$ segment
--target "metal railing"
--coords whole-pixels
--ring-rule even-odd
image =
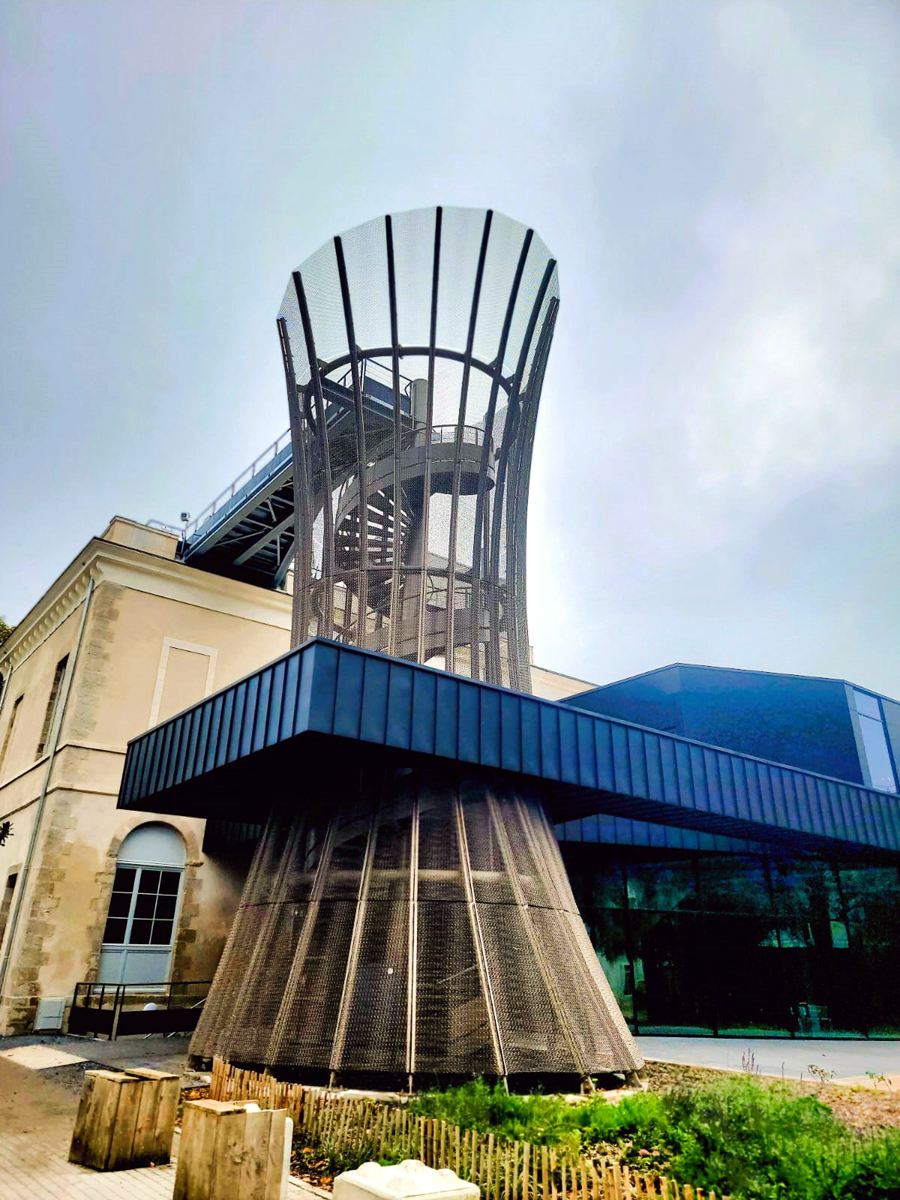
[[[290,442],[290,430],[287,430],[255,458],[250,465],[240,474],[196,517],[181,527],[155,518],[147,519],[148,526],[178,535],[185,542],[189,541],[199,528],[220,510],[259,473],[260,468],[272,462]],[[455,424],[433,426],[431,434],[432,445],[455,441],[459,427]],[[483,445],[484,431],[480,426],[464,425],[462,429],[461,443],[479,446]],[[425,429],[420,427],[404,433],[402,445],[404,449],[425,443]],[[393,440],[385,439],[384,446],[379,445],[371,458],[377,461],[383,449],[386,455]]]
[[[106,1035],[110,1041],[120,1036],[140,1034],[188,1032],[194,1029],[211,984],[207,981],[198,981],[120,984],[103,984],[85,981],[76,984],[67,1029],[71,1033]]]
[[[185,526],[184,533],[186,541],[212,516],[230,499],[256,476],[260,467],[269,463],[290,443],[290,430],[287,430],[260,454],[254,459],[252,463],[195,518]]]
[[[244,471],[239,474],[198,516],[182,526],[178,526],[152,517],[146,522],[148,526],[177,534],[186,542],[197,532],[199,528],[226,505],[240,491],[250,483],[259,472],[260,468],[272,462],[290,442],[290,430],[287,430],[261,452]]]

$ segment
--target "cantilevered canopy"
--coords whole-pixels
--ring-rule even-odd
[[[118,804],[120,808],[218,818],[261,819],[274,796],[284,797],[287,780],[327,776],[330,762],[388,756],[393,760],[457,762],[461,768],[498,772],[541,787],[554,822],[601,811],[756,840],[787,841],[813,848],[841,844],[887,851],[900,851],[900,801],[888,794],[632,725],[625,722],[316,638],[130,742]]]

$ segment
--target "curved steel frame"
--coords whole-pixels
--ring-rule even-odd
[[[558,307],[557,264],[533,231],[491,211],[436,208],[384,217],[333,239],[293,273],[278,319],[289,401],[295,466],[294,645],[316,634],[420,662],[442,660],[447,669],[528,692],[530,680],[525,589],[525,527],[531,452],[542,381]],[[428,302],[428,341],[415,336],[423,332]]]

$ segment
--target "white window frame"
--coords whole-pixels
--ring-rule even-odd
[[[170,864],[116,860],[116,871],[120,868],[132,869],[137,872],[132,890],[130,905],[126,921],[125,940],[121,942],[108,942],[104,940],[101,944],[102,949],[158,951],[160,953],[173,950],[176,941],[182,898],[185,867],[181,866],[174,866]],[[133,944],[129,941],[139,889],[140,878],[143,870],[175,872],[179,875],[178,887],[174,914],[172,920],[172,932],[169,943],[145,943]],[[107,907],[107,921],[109,918],[109,911]]]

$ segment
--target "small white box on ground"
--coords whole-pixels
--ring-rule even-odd
[[[46,1031],[57,1031],[62,1029],[65,1013],[66,997],[60,998],[42,998],[39,1002],[33,1028],[33,1032]]]
[[[398,1165],[384,1166],[374,1162],[363,1163],[359,1168],[342,1173],[335,1178],[333,1188],[335,1200],[394,1200],[403,1197],[426,1197],[430,1200],[479,1200],[480,1190],[478,1186],[459,1178],[450,1168],[434,1169],[417,1160],[405,1160]]]

